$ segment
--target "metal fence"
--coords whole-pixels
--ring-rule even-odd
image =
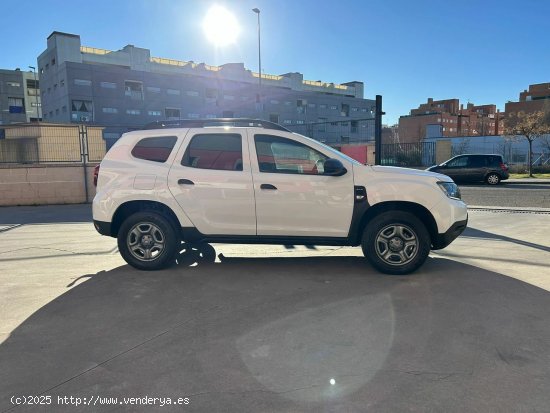
[[[411,167],[426,166],[430,166],[436,164],[436,146],[435,142],[420,142],[416,143],[410,143],[382,144],[381,159],[381,164],[389,166]]]
[[[330,120],[298,124],[283,124],[284,127],[292,131],[311,138],[328,145],[337,147],[348,144],[364,144],[368,142],[374,142],[375,121],[374,118],[362,118],[364,119],[342,120]]]

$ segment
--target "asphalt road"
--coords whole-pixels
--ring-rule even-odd
[[[495,187],[483,184],[475,185],[459,185],[463,199],[468,205],[477,206],[517,207],[529,207],[550,208],[550,185],[546,184],[520,184],[504,183]]]

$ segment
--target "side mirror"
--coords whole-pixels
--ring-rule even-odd
[[[343,165],[338,159],[330,158],[324,162],[324,171],[323,175],[334,176],[341,176],[347,173],[347,170]]]

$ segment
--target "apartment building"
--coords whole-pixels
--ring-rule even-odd
[[[480,136],[499,135],[504,129],[503,114],[498,111],[495,105],[476,105],[468,102],[465,109],[458,99],[435,100],[428,98],[427,102],[422,104],[417,108],[411,110],[409,115],[401,116],[399,120],[398,132],[401,143],[414,142],[433,137]]]
[[[229,63],[219,66],[155,57],[151,56],[150,50],[129,45],[115,51],[82,46],[80,36],[54,31],[47,39],[47,48],[38,58],[42,95],[44,119],[50,122],[88,123],[106,126],[104,137],[115,139],[124,131],[158,120],[172,119],[230,117],[248,117],[269,120],[332,145],[369,141],[374,139],[374,100],[364,98],[364,82],[355,81],[339,84],[307,80],[298,72],[279,75],[262,74],[261,93],[259,87],[259,74],[245,68],[243,63]]]
[[[40,109],[41,101],[39,90],[39,83],[35,73],[18,69],[12,70],[0,69],[0,124],[6,125],[8,124],[35,121],[41,117],[41,113]]]
[[[519,93],[519,101],[515,102],[507,102],[505,105],[505,111],[512,117],[521,114],[526,114],[538,111],[550,111],[550,83],[543,83],[539,84],[535,84],[529,85],[529,89]]]

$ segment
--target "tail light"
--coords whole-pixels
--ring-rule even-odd
[[[500,164],[500,168],[504,171],[507,171],[508,170],[508,166],[504,163],[501,162]]]
[[[98,176],[100,167],[99,163],[98,165],[96,165],[94,169],[93,180],[94,186],[98,187],[97,186]]]

